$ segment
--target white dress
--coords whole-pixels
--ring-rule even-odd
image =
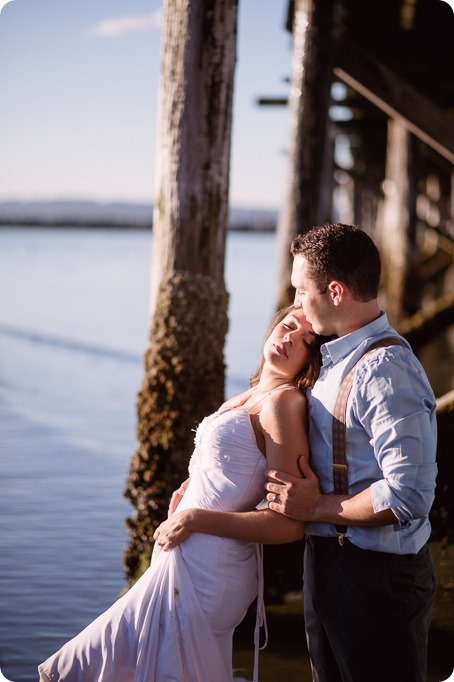
[[[41,681],[90,682],[232,682],[232,641],[234,629],[242,620],[257,594],[262,572],[259,547],[255,544],[195,532],[182,544],[169,552],[164,552],[155,544],[150,567],[129,591],[57,652],[38,667]],[[244,511],[253,509],[265,497],[266,459],[258,448],[248,412],[239,408],[226,411],[218,411],[203,420],[196,431],[195,448],[189,464],[190,481],[178,509],[197,507],[223,511]]]

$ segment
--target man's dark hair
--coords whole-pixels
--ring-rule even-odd
[[[371,238],[362,230],[356,226],[338,223],[315,227],[303,234],[298,235],[293,241],[291,247],[292,256],[300,255],[304,257],[308,265],[308,275],[315,283],[320,293],[326,291],[328,284],[333,280],[338,280],[347,285],[355,299],[364,302],[368,301],[377,297],[381,271],[380,253]]]

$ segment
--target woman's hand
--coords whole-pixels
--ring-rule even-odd
[[[170,502],[168,510],[168,518],[174,513],[178,506],[190,482],[190,478],[189,478],[183,482],[177,490],[173,492]]]
[[[169,551],[183,542],[191,535],[192,531],[190,525],[196,510],[189,509],[179,512],[175,512],[165,521],[158,526],[154,533],[153,538],[164,551]]]

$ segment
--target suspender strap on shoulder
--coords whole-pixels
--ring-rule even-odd
[[[346,455],[346,413],[347,403],[352,387],[357,365],[359,361],[374,351],[378,348],[394,345],[406,346],[406,345],[399,337],[391,336],[379,340],[370,345],[342,381],[336,400],[333,412],[332,432],[333,454],[333,468],[334,494],[348,494],[348,469]],[[343,544],[344,537],[346,530],[346,526],[335,526],[339,536],[339,543]]]

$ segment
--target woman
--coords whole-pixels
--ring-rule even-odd
[[[267,509],[254,510],[265,494],[266,468],[273,467],[299,476],[298,456],[308,453],[306,399],[300,388],[312,385],[318,373],[320,341],[300,310],[291,306],[276,316],[264,346],[261,364],[248,391],[227,401],[219,410],[202,421],[196,432],[195,447],[189,466],[190,477],[172,497],[169,519],[157,529],[151,566],[126,594],[38,668],[41,682],[215,682],[232,682],[232,633],[257,595],[261,564],[258,543],[286,543],[302,538],[304,525]],[[204,510],[212,510],[205,516],[196,516]]]

